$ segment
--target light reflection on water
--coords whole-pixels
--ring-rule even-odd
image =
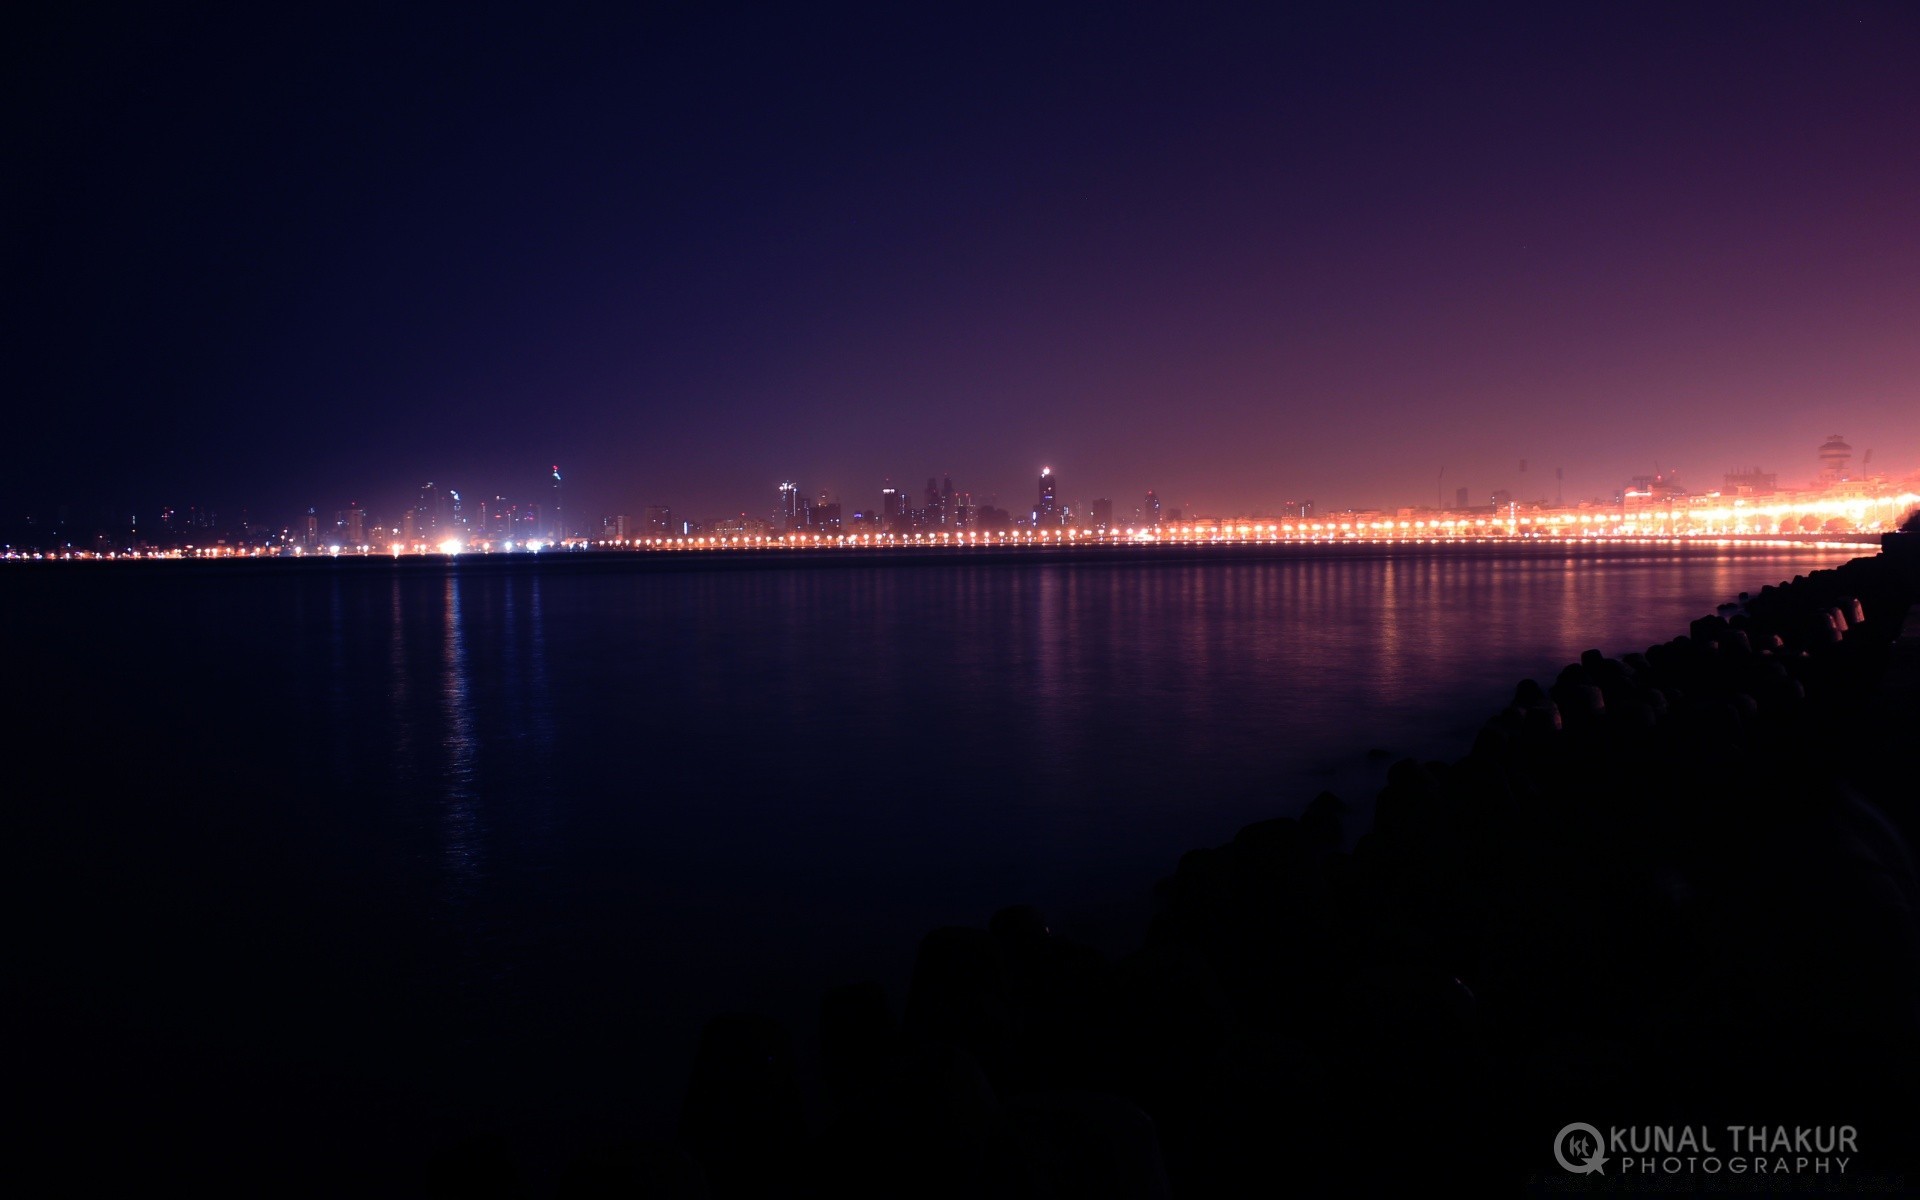
[[[918,935],[941,923],[980,923],[1000,904],[1039,903],[1061,931],[1100,934],[1190,847],[1226,841],[1245,822],[1297,810],[1327,784],[1362,799],[1368,750],[1452,757],[1524,675],[1546,679],[1589,646],[1616,654],[1672,637],[1734,594],[1845,559],[1845,553],[1714,556],[1654,553],[1602,559],[1443,554],[1221,562],[657,571],[544,563],[331,568],[235,575],[131,572],[81,581],[113,588],[110,623],[55,585],[14,597],[80,695],[125,697],[148,763],[198,755],[221,762],[181,821],[149,828],[147,842],[111,856],[115,823],[81,807],[50,809],[51,832],[119,869],[90,877],[88,903],[117,909],[194,886],[206,901],[169,936],[215,938],[230,908],[270,914],[285,963],[249,965],[254,987],[333,1043],[339,1067],[394,1086],[399,1067],[421,1103],[513,1121],[673,1107],[699,1023],[729,1007],[768,1008],[807,1028],[821,988],[869,976],[900,983]],[[220,1036],[206,1004],[169,1016],[186,1040]],[[181,658],[141,652],[190,642],[193,667],[244,675],[184,673]],[[578,1085],[554,1102],[554,1072]]]
[[[1351,769],[1369,749],[1431,757],[1458,753],[1522,675],[1547,677],[1590,645],[1617,654],[1675,634],[1718,601],[1804,567],[1804,560],[1438,556],[1286,560],[1207,565],[979,567],[670,573],[505,571],[383,580],[390,604],[384,712],[361,714],[391,730],[382,776],[444,815],[441,860],[470,887],[500,868],[542,872],[629,846],[632,869],[676,880],[705,860],[737,908],[760,904],[734,886],[766,887],[766,905],[818,899],[795,859],[826,865],[835,887],[920,888],[919,903],[940,906],[995,881],[1012,894],[1138,879],[1187,845],[1222,840],[1244,821],[1299,808],[1326,781],[1366,782]],[[438,626],[433,707],[415,701],[422,670],[405,637],[428,619]],[[423,745],[442,754],[431,771],[413,761]]]
[[[445,579],[442,650],[443,672],[440,689],[442,735],[439,743],[444,752],[440,801],[445,814],[446,833],[445,866],[459,893],[468,890],[482,869],[483,851],[476,807],[475,766],[476,749],[470,702],[466,647],[464,643],[459,573],[449,569]]]

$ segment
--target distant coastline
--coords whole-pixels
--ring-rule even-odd
[[[1317,539],[1264,538],[1148,541],[1097,537],[1060,541],[958,543],[902,539],[871,543],[845,542],[797,545],[766,539],[738,544],[702,544],[690,539],[628,548],[572,547],[561,549],[411,553],[242,553],[216,548],[150,554],[10,553],[0,556],[6,563],[214,563],[287,566],[324,564],[378,569],[398,566],[506,569],[537,564],[556,569],[614,565],[643,569],[687,569],[907,565],[916,563],[1023,564],[1149,564],[1322,558],[1372,558],[1437,555],[1605,558],[1642,557],[1648,554],[1700,556],[1761,555],[1814,550],[1852,550],[1879,545],[1881,533],[1624,537],[1325,538]]]

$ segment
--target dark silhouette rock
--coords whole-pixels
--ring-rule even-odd
[[[639,1196],[664,1200],[706,1200],[712,1194],[698,1165],[683,1149],[670,1143],[628,1142],[593,1147],[579,1154],[563,1172],[555,1193],[557,1200],[630,1200]]]
[[[682,1113],[680,1140],[700,1166],[716,1198],[778,1196],[786,1191],[806,1133],[790,1035],[774,1020],[751,1014],[729,1014],[714,1018],[704,1029]]]
[[[820,1035],[822,1081],[831,1102],[843,1109],[875,1101],[883,1088],[888,1062],[900,1051],[899,1034],[887,1006],[884,990],[876,981],[835,988],[822,997]]]
[[[425,1193],[436,1200],[517,1200],[528,1195],[506,1138],[496,1134],[482,1134],[467,1138],[436,1153],[428,1164]]]

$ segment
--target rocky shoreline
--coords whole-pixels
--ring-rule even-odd
[[[877,983],[849,985],[823,997],[819,1030],[825,1122],[809,1129],[790,1031],[755,1015],[718,1016],[705,1030],[676,1139],[601,1147],[566,1170],[558,1194],[744,1197],[1353,1195],[1549,1191],[1607,1184],[1555,1166],[1555,1133],[1567,1125],[1853,1125],[1860,1153],[1836,1188],[1903,1191],[1920,1146],[1920,880],[1911,851],[1920,807],[1911,741],[1920,704],[1914,636],[1900,637],[1920,592],[1920,532],[1887,535],[1884,552],[1740,597],[1669,642],[1615,660],[1591,650],[1545,685],[1527,679],[1458,761],[1394,764],[1368,830],[1345,851],[1346,804],[1323,793],[1300,816],[1250,824],[1225,845],[1188,852],[1157,889],[1158,911],[1139,950],[1115,961],[1049,933],[1041,913],[1009,907],[982,928],[944,928],[925,936],[900,1010]],[[432,1191],[449,1195],[501,1194],[505,1161],[467,1145],[432,1164]],[[1663,1190],[1793,1191],[1806,1180],[1685,1175]]]

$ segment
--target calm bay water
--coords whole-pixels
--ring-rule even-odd
[[[1297,811],[1324,785],[1356,798],[1374,779],[1365,751],[1453,757],[1522,676],[1549,677],[1588,646],[1616,654],[1669,638],[1734,594],[1849,558],[1841,552],[1438,553],[1203,562],[1055,562],[683,570],[612,561],[30,567],[0,577],[13,717],[6,746],[19,786],[7,801],[21,973],[33,1039],[22,1076],[39,1112],[28,1132],[49,1139],[85,1117],[87,1160],[209,1179],[303,1163],[309,1178],[336,1183],[391,1168],[456,1132],[505,1130],[537,1178],[586,1141],[641,1129],[668,1133],[701,1022],[730,1007],[774,1012],[806,1037],[821,988],[878,977],[898,1000],[917,937],[937,924],[980,924],[1001,904],[1037,903],[1063,931],[1122,947],[1137,935],[1145,892],[1190,847],[1224,841],[1244,822]]]

